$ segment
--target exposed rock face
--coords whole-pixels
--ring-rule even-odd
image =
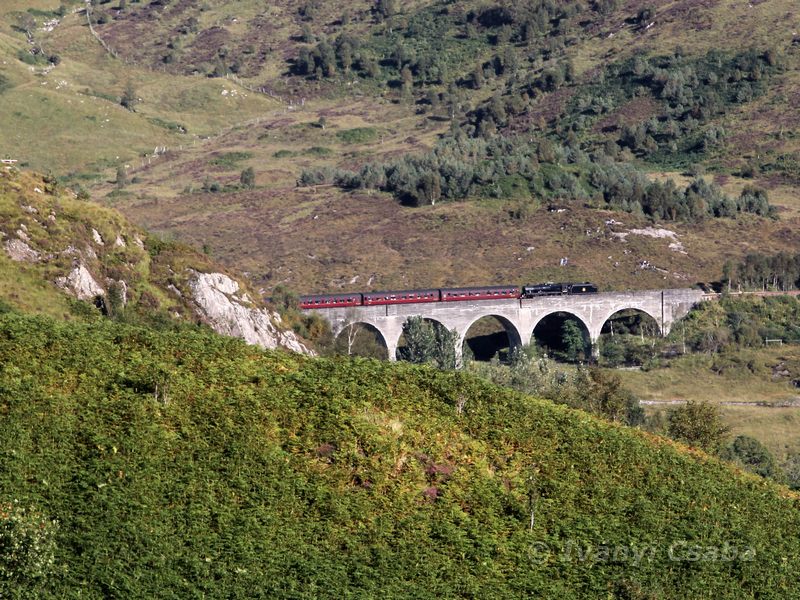
[[[5,243],[5,249],[11,259],[18,262],[37,262],[40,258],[40,254],[32,248],[24,241],[20,239],[11,239]]]
[[[280,322],[280,316],[263,308],[254,308],[246,305],[246,299],[239,293],[239,284],[231,278],[219,273],[208,274],[193,272],[189,285],[200,314],[217,333],[241,338],[249,343],[270,349],[280,347],[304,354],[314,354],[292,331],[279,331],[274,322]]]
[[[96,281],[86,267],[82,264],[77,264],[67,277],[60,277],[56,279],[56,284],[63,289],[71,293],[81,300],[92,300],[98,296],[105,296],[105,291]]]

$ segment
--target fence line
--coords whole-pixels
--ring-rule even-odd
[[[91,16],[91,0],[86,0],[86,11],[87,23],[92,36],[99,42],[106,51],[108,53],[117,60],[121,60],[117,52],[104,41],[94,29]]]

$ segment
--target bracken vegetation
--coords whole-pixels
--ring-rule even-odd
[[[8,313],[0,317],[0,437],[0,496],[57,521],[53,567],[45,575],[32,568],[13,593],[44,598],[130,596],[291,597],[340,597],[352,594],[387,597],[581,597],[672,598],[711,596],[722,598],[789,597],[800,583],[792,566],[800,551],[797,500],[779,487],[667,442],[542,401],[493,387],[464,374],[361,360],[325,360],[262,352],[231,339],[190,331],[164,333],[110,322],[66,324]],[[635,566],[629,556],[606,561],[598,551],[613,546],[653,549]]]

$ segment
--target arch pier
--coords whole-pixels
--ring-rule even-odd
[[[662,290],[546,296],[538,298],[381,305],[317,309],[318,313],[330,322],[333,333],[337,337],[349,324],[362,323],[375,328],[384,339],[390,360],[395,360],[398,343],[407,317],[417,316],[440,323],[449,330],[455,330],[459,335],[458,348],[462,348],[470,327],[481,318],[494,317],[502,323],[508,334],[512,347],[530,344],[535,327],[545,318],[556,313],[564,313],[580,322],[588,332],[593,354],[597,352],[599,338],[605,322],[618,312],[633,309],[646,314],[654,320],[662,336],[668,334],[673,323],[687,314],[692,307],[704,299],[703,291],[692,289],[667,289]]]

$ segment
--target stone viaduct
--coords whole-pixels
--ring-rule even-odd
[[[390,360],[394,360],[403,325],[408,317],[417,316],[440,323],[449,330],[455,330],[459,336],[459,348],[462,348],[470,327],[483,317],[495,317],[501,322],[507,333],[512,347],[530,344],[537,324],[546,317],[555,313],[566,313],[581,322],[588,332],[594,354],[604,324],[611,317],[621,311],[633,309],[649,315],[658,325],[661,335],[666,335],[674,322],[686,315],[693,306],[703,300],[705,296],[701,290],[689,289],[667,289],[662,290],[547,296],[529,299],[511,299],[382,305],[314,309],[329,322],[336,337],[352,324],[365,324],[375,328],[383,339]]]

